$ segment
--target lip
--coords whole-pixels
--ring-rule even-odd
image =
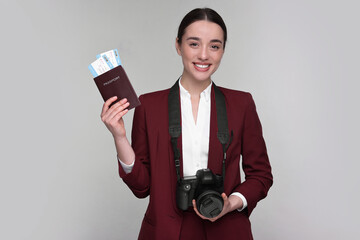
[[[208,71],[210,68],[211,64],[207,63],[203,63],[195,62],[193,63],[194,67],[197,71],[204,72]]]

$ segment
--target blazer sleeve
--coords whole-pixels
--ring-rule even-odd
[[[273,182],[273,177],[271,172],[271,168],[267,153],[265,142],[263,138],[261,125],[252,96],[249,93],[248,98],[248,102],[244,117],[244,122],[242,134],[242,165],[245,176],[245,181],[235,188],[234,191],[241,193],[246,199],[248,204],[247,207],[247,213],[249,216],[257,204],[257,202],[266,197],[267,193]]]
[[[146,118],[144,102],[140,106],[136,107],[134,113],[132,131],[132,146],[135,153],[135,160],[133,168],[130,173],[126,174],[121,165],[119,163],[119,175],[128,186],[135,196],[139,198],[144,198],[149,195],[150,185],[150,171],[149,150],[147,136]],[[140,102],[142,98],[140,95]]]

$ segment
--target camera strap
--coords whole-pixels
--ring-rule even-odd
[[[179,80],[177,80],[175,84],[171,87],[168,97],[169,128],[169,132],[171,137],[171,142],[174,154],[175,165],[177,177],[177,180],[180,181],[180,152],[177,146],[177,142],[178,138],[181,134],[181,122],[179,86]],[[222,175],[225,180],[225,168],[226,152],[232,140],[233,134],[231,130],[231,136],[229,135],[228,124],[226,109],[225,98],[223,94],[217,87],[213,82],[213,84],[215,95],[216,111],[218,128],[217,137],[222,145],[223,152]]]

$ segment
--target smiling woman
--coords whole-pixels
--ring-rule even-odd
[[[190,24],[186,29],[181,41],[177,38],[176,47],[178,53],[182,58],[184,69],[182,76],[181,83],[185,89],[193,90],[198,89],[202,90],[211,83],[211,75],[216,71],[220,64],[224,51],[224,42],[223,31],[219,25],[205,20],[201,20]]]
[[[226,26],[219,14],[208,8],[197,8],[188,13],[181,22],[175,44],[177,52],[182,57],[183,71],[181,76],[171,89],[140,95],[141,106],[135,109],[132,134],[132,146],[128,141],[122,117],[127,113],[128,101],[124,99],[109,107],[116,97],[111,98],[104,103],[101,115],[102,120],[113,135],[118,155],[120,176],[138,198],[151,197],[139,234],[139,239],[198,239],[238,239],[251,240],[252,236],[249,218],[258,201],[266,197],[268,191],[272,184],[272,174],[260,123],[252,97],[249,93],[217,87],[212,81],[211,76],[218,68],[224,53],[227,36]],[[241,155],[246,180],[241,183],[239,163]],[[173,121],[178,121],[180,127],[176,128],[177,136],[174,135]]]

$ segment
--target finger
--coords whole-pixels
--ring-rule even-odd
[[[200,214],[200,213],[197,208],[196,203],[196,201],[194,200],[192,200],[194,210],[198,216],[202,218],[203,219],[207,220],[209,218],[207,218]]]
[[[128,99],[124,98],[119,101],[115,103],[108,109],[107,113],[109,113],[109,115],[115,110],[119,108],[119,106],[121,106],[126,103],[127,103],[127,100]]]
[[[197,210],[196,201],[193,199],[192,202],[194,210],[198,211]]]
[[[115,100],[116,102],[117,96],[114,96],[110,98],[103,104],[103,106],[101,115],[102,117],[109,108],[110,104],[114,102]]]
[[[112,108],[116,108],[118,106],[126,103],[128,101],[126,100],[128,99],[125,98],[121,99],[116,103],[111,106],[110,109]]]
[[[119,121],[129,110],[128,109],[124,109],[124,110],[120,112],[116,115],[114,117],[111,121],[119,122]]]
[[[221,194],[223,200],[223,204],[224,202],[223,207],[221,213],[215,218],[213,219],[216,220],[224,215],[228,212],[228,207],[229,209],[230,202],[226,194],[224,193]]]
[[[126,103],[127,99],[125,98],[123,99],[122,99],[116,103],[111,106],[111,107],[107,109],[106,108],[104,113],[102,113],[101,117],[104,122],[107,119],[109,119],[109,117],[112,113],[114,116],[113,112],[117,109],[118,109],[118,107],[125,103]],[[112,118],[111,116],[110,120]]]
[[[129,105],[131,103],[127,102],[126,103],[117,105],[110,113],[109,111],[109,114],[107,118],[110,120],[111,120],[120,113],[124,111]]]

